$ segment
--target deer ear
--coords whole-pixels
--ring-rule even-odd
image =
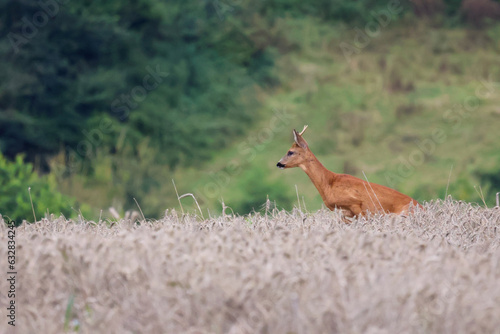
[[[301,148],[306,149],[308,148],[308,144],[307,143],[298,132],[294,129],[293,131],[294,139],[295,143],[301,147]]]
[[[295,129],[293,129],[292,134],[293,132],[294,140],[297,144],[299,144],[298,139],[299,135]]]

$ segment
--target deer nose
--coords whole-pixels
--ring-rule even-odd
[[[278,162],[276,166],[279,168],[283,169],[285,166],[285,165],[279,162]]]

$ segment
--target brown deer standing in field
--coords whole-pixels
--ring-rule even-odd
[[[299,134],[294,128],[293,133],[295,142],[284,157],[277,163],[277,167],[281,169],[296,167],[300,167],[309,177],[319,192],[326,206],[331,210],[338,208],[342,210],[344,215],[351,218],[360,215],[365,215],[368,211],[372,213],[388,213],[403,214],[409,212],[411,205],[414,207],[422,207],[416,200],[393,189],[380,185],[368,182],[353,176],[345,174],[337,174],[328,170],[324,167],[310,150],[307,143],[302,136],[307,128],[307,124]]]

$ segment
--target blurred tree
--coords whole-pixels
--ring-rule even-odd
[[[86,133],[106,137],[98,142],[114,152],[120,135],[126,130],[123,145],[136,146],[145,137],[150,137],[152,145],[162,152],[157,161],[174,167],[180,163],[191,164],[210,157],[209,151],[223,147],[231,137],[240,135],[251,120],[255,105],[251,99],[241,99],[241,92],[251,93],[251,87],[257,83],[264,84],[269,76],[264,73],[272,67],[272,60],[247,37],[247,31],[228,20],[222,23],[219,17],[202,2],[142,0],[125,4],[113,0],[105,4],[86,2],[69,2],[63,5],[54,1],[50,10],[38,3],[27,1],[3,1],[0,5],[1,34],[8,37],[0,41],[0,55],[8,61],[0,64],[0,75],[7,79],[0,83],[0,150],[10,158],[21,152],[27,153],[28,160],[39,163],[41,170],[48,171],[47,158],[61,150],[74,151],[87,164],[92,165],[89,157],[96,148]],[[106,114],[118,120],[111,133],[95,134],[100,121]],[[47,17],[52,16],[47,22],[41,22],[39,18]]]

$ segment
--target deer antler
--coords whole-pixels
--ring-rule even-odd
[[[308,127],[308,125],[305,125],[303,129],[299,134],[300,135],[301,135],[305,132]]]

